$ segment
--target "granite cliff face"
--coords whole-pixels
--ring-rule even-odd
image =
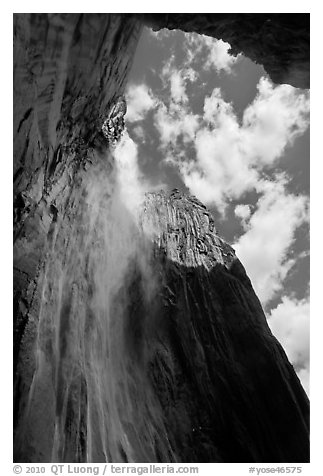
[[[211,215],[195,197],[185,196],[176,190],[169,194],[162,192],[148,196],[144,210],[143,225],[154,241],[156,265],[159,272],[158,288],[161,293],[157,312],[160,324],[157,329],[157,340],[162,348],[154,358],[154,380],[158,397],[163,407],[170,440],[177,446],[180,460],[228,462],[267,461],[308,461],[308,399],[293,369],[280,345],[269,330],[262,308],[242,265],[236,257],[233,249],[220,238]]]
[[[39,332],[42,328],[42,315],[48,294],[52,305],[48,317],[55,324],[56,307],[69,299],[61,296],[56,300],[50,296],[62,282],[75,297],[72,275],[68,285],[59,269],[50,271],[57,247],[59,251],[58,267],[68,256],[73,227],[86,227],[86,218],[81,209],[89,186],[94,190],[92,169],[98,171],[98,162],[103,167],[107,194],[114,177],[114,164],[109,152],[109,135],[105,136],[102,127],[110,117],[118,98],[122,96],[141,28],[137,20],[125,15],[78,14],[14,14],[14,220],[14,405],[15,457],[22,461],[50,461],[52,457],[54,422],[52,403],[56,397],[51,385],[56,385],[59,374],[57,369],[51,374],[52,382],[48,388],[50,397],[39,397],[36,408],[32,403],[33,388],[37,377]],[[38,413],[38,417],[27,417],[30,407]],[[48,284],[47,272],[52,273],[52,281]],[[54,291],[46,291],[47,286],[54,286]],[[47,385],[47,379],[42,376],[42,385]],[[54,355],[60,344],[58,336]]]
[[[24,346],[28,345],[34,361],[22,361],[20,369],[26,394],[20,401],[15,446],[18,461],[172,462],[303,462],[308,460],[308,399],[282,348],[270,332],[262,309],[243,267],[236,257],[232,248],[221,240],[216,231],[211,215],[197,199],[183,195],[178,191],[148,195],[144,203],[139,226],[123,205],[106,163],[99,161],[85,182],[81,199],[71,200],[68,220],[58,219],[42,274],[40,311],[34,322],[35,329],[24,333]]]
[[[14,459],[21,462],[76,461],[284,461],[294,462],[308,460],[308,400],[281,347],[270,333],[259,302],[243,269],[232,249],[217,236],[211,216],[200,203],[179,193],[148,195],[139,224],[125,207],[119,189],[113,148],[122,131],[125,108],[122,97],[142,23],[142,17],[129,15],[83,14],[16,14],[14,18]]]

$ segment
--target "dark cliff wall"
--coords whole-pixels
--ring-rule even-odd
[[[85,14],[16,14],[14,18],[14,349],[15,460],[21,461],[304,461],[308,458],[307,427],[308,402],[297,378],[280,347],[269,332],[259,303],[241,266],[234,258],[230,249],[218,237],[211,251],[206,246],[203,233],[184,230],[185,215],[177,222],[178,201],[160,198],[163,203],[169,202],[169,212],[163,214],[160,238],[152,249],[151,240],[138,237],[138,228],[120,202],[116,188],[114,163],[101,128],[116,98],[123,92],[142,25],[140,18],[129,15]],[[204,227],[206,222],[200,206],[191,202],[186,214],[188,224],[195,215],[196,226]],[[193,235],[184,258],[178,254],[177,244]],[[146,205],[152,210],[147,216],[158,218],[154,199]],[[265,426],[271,420],[270,432]],[[274,387],[275,399],[270,393]]]
[[[137,20],[126,15],[92,14],[14,14],[14,189],[16,195],[34,187],[46,188],[53,176],[60,176],[58,169],[66,169],[66,155],[75,156],[75,163],[87,149],[95,145],[95,140],[115,98],[123,92],[141,28]]]
[[[30,403],[30,390],[35,373],[37,340],[48,266],[58,237],[62,255],[67,255],[72,223],[79,205],[84,199],[85,187],[89,180],[89,170],[100,162],[104,163],[112,176],[111,159],[106,152],[107,143],[100,129],[116,98],[123,93],[141,28],[137,20],[123,15],[93,14],[14,14],[14,186],[13,190],[14,224],[14,395],[16,436],[24,438],[22,429],[33,425],[40,435],[46,427],[54,431],[45,416],[41,424],[29,423],[24,420],[25,411]],[[17,441],[14,448],[19,454],[36,461],[41,447],[35,452],[22,451]],[[43,416],[51,413],[47,398],[39,409]],[[26,439],[32,445],[33,438],[28,429]],[[47,438],[43,438],[42,444],[47,445]],[[51,459],[47,450],[46,457]]]
[[[216,232],[212,218],[204,206],[194,198],[175,193],[149,194],[144,205],[139,228],[119,202],[109,175],[112,170],[99,162],[77,187],[84,193],[73,195],[67,211],[69,219],[59,218],[39,284],[42,306],[24,336],[24,345],[30,347],[19,367],[21,395],[16,429],[15,456],[16,461],[103,462],[303,462],[309,459],[308,430],[308,399],[282,348],[270,332],[262,309],[243,268],[231,247],[222,241]],[[99,174],[103,182],[96,181]]]
[[[180,460],[189,461],[241,462],[256,461],[306,461],[309,457],[308,434],[309,417],[307,397],[282,348],[269,330],[263,310],[242,265],[235,256],[234,250],[218,237],[212,217],[199,201],[176,192],[151,194],[146,203],[143,223],[153,234],[160,300],[156,310],[158,318],[153,344],[149,336],[145,345],[151,349],[153,385],[163,408],[169,440],[173,443]],[[146,316],[145,326],[151,316]],[[142,342],[136,347],[142,349]]]
[[[298,88],[310,88],[310,15],[305,13],[297,14],[274,14],[266,13],[246,14],[192,13],[180,13],[176,14],[142,14],[143,22],[157,30],[162,28],[179,29],[188,32],[194,32],[214,37],[230,43],[232,53],[236,55],[241,52],[253,61],[262,65],[274,83],[287,83]]]
[[[30,298],[34,291],[26,291],[37,275],[50,227],[55,224],[58,215],[65,213],[68,199],[81,174],[91,165],[93,151],[107,147],[100,129],[116,97],[123,92],[141,27],[136,20],[122,15],[80,14],[14,14],[14,228],[15,304],[17,308],[30,307]]]

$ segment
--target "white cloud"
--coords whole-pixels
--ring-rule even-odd
[[[126,92],[127,110],[125,117],[126,121],[133,122],[143,120],[148,112],[149,111],[156,106],[156,100],[153,95],[150,89],[145,84],[135,85],[132,84],[128,87]]]
[[[175,146],[178,139],[181,135],[185,142],[193,141],[198,127],[198,116],[188,112],[182,107],[177,107],[173,103],[168,109],[165,104],[161,104],[154,116],[154,124],[160,135],[161,146],[165,149],[170,145]]]
[[[233,245],[247,272],[262,303],[267,305],[282,289],[285,278],[295,262],[295,255],[291,253],[297,228],[308,220],[308,197],[291,195],[287,190],[287,178],[273,173],[288,146],[305,131],[309,124],[309,95],[286,85],[275,86],[266,78],[260,79],[256,98],[245,110],[241,121],[237,116],[232,105],[223,99],[220,89],[215,88],[210,96],[205,98],[203,114],[199,117],[190,109],[187,84],[198,79],[197,60],[207,69],[229,73],[237,60],[228,53],[229,45],[221,41],[194,34],[186,34],[186,57],[182,63],[175,65],[175,58],[171,57],[162,70],[162,79],[168,94],[156,99],[146,85],[132,86],[128,94],[128,120],[137,121],[144,118],[146,113],[155,107],[154,124],[160,135],[160,142],[167,162],[176,165],[186,186],[204,203],[217,206],[218,210],[224,213],[227,205],[232,199],[237,200],[252,189],[258,193],[258,201],[252,209],[247,205],[237,205],[234,211],[236,216],[241,219],[245,232]],[[283,345],[306,389],[308,388],[308,318],[309,304],[307,300],[299,301],[285,296],[280,304],[269,315],[269,326]],[[128,175],[130,185],[138,183],[136,172]],[[130,154],[136,155],[133,146],[128,145]],[[194,154],[187,154],[188,149],[184,144],[194,150]],[[131,202],[132,191],[130,187],[128,198]],[[162,38],[163,33],[159,32],[154,36]],[[167,37],[172,33],[166,30]]]
[[[219,210],[224,212],[228,198],[238,198],[246,191],[254,187],[258,177],[257,171],[250,167],[249,161],[241,149],[243,135],[231,105],[223,100],[219,89],[215,89],[210,97],[205,99],[203,125],[196,133],[193,144],[196,152],[196,159],[186,163],[179,163],[179,168],[184,182],[191,192],[207,204],[216,204]]]
[[[174,147],[181,136],[186,143],[194,141],[195,133],[198,127],[198,116],[192,113],[187,107],[188,99],[186,91],[187,83],[195,81],[198,74],[190,67],[179,69],[174,66],[174,56],[172,56],[163,67],[161,78],[165,88],[168,88],[170,93],[167,97],[168,100],[164,102],[159,98],[154,100],[157,105],[157,109],[154,115],[154,124],[160,136],[161,147],[165,153],[168,146]],[[180,151],[178,148],[176,156],[180,157]]]
[[[201,35],[194,33],[185,33],[186,64],[198,63],[203,65],[204,70],[209,70],[213,69],[217,72],[225,71],[227,73],[232,73],[232,67],[236,62],[240,55],[235,57],[229,53],[230,48],[230,44],[220,40],[205,35]]]
[[[272,180],[262,178],[262,169],[275,166],[288,143],[292,143],[296,136],[302,134],[308,125],[308,98],[292,88],[283,86],[274,87],[266,80],[262,79],[259,84],[259,92],[254,102],[246,109],[241,126],[231,105],[223,100],[219,89],[214,89],[211,96],[206,98],[204,106],[203,126],[196,131],[194,142],[197,157],[193,160],[178,160],[178,166],[185,184],[193,194],[205,203],[216,205],[219,211],[223,212],[230,199],[239,199],[246,191],[253,190],[261,194],[255,211],[247,224],[247,217],[240,214],[248,210],[241,207],[237,209],[246,228],[246,232],[234,246],[252,281],[259,297],[263,303],[268,302],[279,291],[288,272],[294,264],[293,260],[286,258],[287,253],[293,243],[296,229],[306,220],[307,197],[302,196],[297,197],[286,193],[286,181],[282,176]],[[275,117],[283,116],[283,122]],[[278,127],[274,126],[276,120]]]
[[[251,212],[251,206],[246,204],[240,204],[236,206],[234,210],[235,215],[242,220],[243,225],[245,226],[246,222],[246,220],[250,218]]]
[[[295,196],[286,192],[284,180],[280,178],[279,182],[267,182],[259,183],[259,189],[264,193],[258,201],[256,210],[246,225],[246,233],[241,236],[233,246],[236,251],[238,257],[243,263],[255,289],[256,293],[263,304],[269,302],[282,287],[282,283],[295,261],[286,257],[287,252],[293,243],[296,229],[308,219],[307,207],[308,199],[304,196]]]
[[[306,391],[309,392],[309,355],[310,333],[309,318],[310,320],[310,304],[308,299],[300,300],[296,300],[284,295],[281,303],[274,309],[270,313],[268,319],[268,323],[273,333],[282,345],[289,359],[295,368],[302,383]]]
[[[177,140],[181,136],[186,143],[194,140],[195,134],[198,127],[198,116],[192,113],[188,107],[188,97],[186,91],[186,86],[188,81],[195,81],[196,77],[195,71],[191,68],[178,69],[173,65],[174,61],[174,57],[172,57],[164,66],[162,70],[162,80],[165,87],[169,87],[170,91],[169,101],[166,101],[166,104],[160,100],[158,102],[158,108],[154,116],[154,124],[160,136],[161,146],[166,152],[167,147],[171,145],[172,147],[176,146]],[[178,149],[178,157],[181,151]]]
[[[237,60],[239,55],[235,57],[229,54],[230,44],[207,36],[203,36],[203,39],[208,50],[208,55],[207,60],[204,66],[205,69],[215,69],[218,73],[222,70],[228,73],[230,72],[233,65]]]
[[[304,133],[309,124],[309,110],[310,106],[308,93],[299,93],[298,90],[289,85],[281,85],[276,87],[267,79],[261,78],[258,85],[258,95],[250,106],[244,111],[242,129],[244,132],[243,146],[246,152],[258,166],[263,165],[272,165],[276,159],[280,157],[284,151],[285,147],[293,142],[296,137]]]
[[[237,200],[249,191],[255,190],[260,197],[251,218],[249,207],[241,206],[236,208],[236,216],[239,216],[246,231],[235,244],[238,255],[245,266],[259,297],[263,303],[268,303],[281,289],[284,280],[295,261],[286,256],[293,243],[296,229],[307,219],[307,198],[303,196],[292,196],[286,190],[286,178],[282,176],[263,177],[264,171],[273,170],[285,149],[296,137],[304,132],[309,123],[309,99],[307,94],[303,94],[291,87],[284,85],[274,87],[269,80],[262,78],[258,85],[258,95],[245,111],[241,122],[237,117],[231,104],[225,101],[222,97],[220,89],[215,88],[210,96],[205,98],[203,116],[199,117],[193,114],[187,102],[179,104],[173,93],[167,106],[160,102],[154,117],[154,123],[160,135],[161,144],[168,162],[176,165],[186,186],[195,195],[205,204],[214,205],[224,214],[228,203],[233,199]],[[179,138],[195,149],[195,154],[187,154],[183,149],[183,145]],[[168,66],[168,76],[175,73]]]
[[[203,117],[198,120],[186,105],[185,116],[193,119],[191,133],[186,135],[186,140],[191,140],[196,152],[196,159],[189,161],[177,161],[184,182],[195,195],[206,203],[216,205],[223,213],[227,202],[231,198],[237,199],[249,190],[257,189],[262,169],[273,167],[282,155],[287,145],[292,144],[295,138],[303,133],[309,124],[309,100],[307,94],[301,94],[293,88],[285,85],[273,87],[269,80],[262,78],[258,86],[258,94],[254,101],[245,111],[241,124],[231,104],[223,100],[220,89],[215,88],[210,96],[205,98]],[[183,133],[183,121],[173,120],[171,103],[170,108],[159,109],[155,117],[157,127],[161,135],[162,145],[166,148],[170,143],[174,147],[178,136]]]
[[[174,67],[174,55],[172,55],[169,60],[165,64],[162,70],[162,78],[164,85],[168,85],[169,82],[171,96],[172,100],[176,103],[188,103],[188,97],[186,93],[186,87],[188,81],[193,82],[197,79],[197,72],[190,67],[180,68]]]
[[[185,88],[185,81],[183,77],[180,72],[181,71],[174,71],[172,75],[171,73],[170,80],[170,87],[172,98],[173,98],[175,102],[187,102],[188,100],[187,93],[186,95]]]
[[[231,198],[237,198],[242,195],[245,191],[252,188],[257,181],[257,174],[255,170],[249,168],[248,163],[239,152],[238,136],[235,139],[229,128],[221,124],[216,133],[205,128],[200,130],[196,134],[194,145],[196,153],[196,160],[181,162],[178,165],[183,179],[186,186],[190,189],[191,193],[195,195],[206,204],[216,204],[219,211],[224,212],[227,201]]]
[[[134,127],[132,131],[137,139],[142,143],[145,143],[146,141],[146,135],[144,130],[142,126],[140,125],[138,125]]]
[[[195,33],[184,33],[185,38],[184,42],[184,46],[186,57],[183,63],[191,65],[196,62],[199,57],[203,62],[201,63],[205,62],[204,58],[202,60],[202,51],[205,46],[203,39],[206,36]]]

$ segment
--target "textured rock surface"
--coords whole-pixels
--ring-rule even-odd
[[[112,175],[111,161],[101,154],[109,144],[100,130],[117,98],[123,94],[127,77],[141,29],[137,20],[124,15],[80,14],[14,14],[14,217],[14,395],[16,436],[22,437],[21,427],[26,427],[23,418],[36,365],[35,349],[44,293],[44,281],[49,259],[59,228],[64,235],[59,237],[67,248],[71,223],[76,209],[82,198],[89,171],[99,161],[104,162]],[[26,450],[23,454],[37,462],[37,456]],[[39,410],[50,414],[50,410],[42,405]],[[18,442],[14,449],[20,453]],[[44,429],[48,422],[44,417]],[[67,253],[63,246],[61,253]]]
[[[267,326],[261,307],[241,266],[230,247],[222,242],[213,230],[214,225],[203,205],[175,193],[171,198],[162,194],[148,198],[142,218],[146,239],[122,204],[117,185],[115,164],[102,129],[118,97],[122,95],[141,27],[138,17],[127,15],[73,14],[16,14],[14,18],[14,398],[15,461],[58,461],[305,461],[308,457],[307,431],[308,401],[292,368]]]
[[[214,37],[230,43],[232,54],[236,55],[241,52],[255,62],[262,64],[274,83],[287,83],[298,88],[310,88],[310,14],[272,14],[267,13],[261,14],[241,14],[195,13],[191,14],[185,13],[178,14],[143,14],[143,21],[148,25],[156,29],[166,28],[171,29],[178,29],[188,32],[194,32]]]
[[[126,113],[127,109],[126,101],[124,96],[120,96],[112,107],[110,112],[107,118],[104,122],[102,126],[102,132],[104,136],[108,141],[110,145],[115,146],[120,139],[125,129],[125,122],[124,117]]]
[[[57,220],[58,214],[64,214],[69,197],[79,181],[78,175],[91,166],[93,150],[104,150],[108,144],[100,130],[115,101],[123,92],[128,72],[141,28],[135,19],[121,15],[77,14],[14,14],[14,227],[15,307],[24,309],[31,306],[33,282],[39,270],[48,233]],[[19,318],[23,320],[17,308]]]
[[[20,388],[26,397],[20,399],[15,448],[17,461],[213,462],[303,462],[308,460],[308,400],[294,371],[281,347],[269,330],[262,309],[242,266],[231,247],[223,242],[217,235],[212,218],[204,206],[193,197],[185,197],[178,192],[147,195],[139,229],[121,203],[114,187],[108,162],[98,160],[91,172],[84,175],[78,186],[83,191],[82,196],[72,194],[67,212],[69,219],[58,219],[56,230],[48,246],[47,260],[38,282],[41,310],[24,334],[24,345],[30,345],[29,361],[22,361]]]
[[[50,193],[54,183],[69,168],[76,168],[89,148],[100,146],[101,128],[117,98],[122,94],[141,28],[137,20],[125,15],[75,14],[14,14],[14,186],[17,214],[28,213],[27,207],[32,207],[31,202],[38,202],[44,193]]]
[[[150,195],[146,204],[143,222],[147,230],[151,232],[156,245],[155,254],[159,267],[162,302],[159,319],[162,325],[158,339],[162,344],[163,351],[154,358],[155,378],[159,398],[163,406],[171,441],[180,442],[181,460],[208,461],[308,461],[308,400],[293,369],[281,347],[269,330],[262,308],[243,267],[231,247],[221,240],[216,232],[212,218],[203,205],[196,199],[174,191],[170,195],[163,193]]]

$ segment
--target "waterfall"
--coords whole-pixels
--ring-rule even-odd
[[[123,163],[115,150],[114,168],[111,173],[109,154],[86,172],[86,178],[79,187],[77,196],[70,199],[68,209],[58,219],[54,236],[48,249],[45,264],[35,350],[35,367],[24,416],[20,440],[23,445],[30,434],[40,441],[38,445],[46,459],[54,462],[65,461],[123,461],[129,458],[130,446],[123,423],[133,406],[129,396],[134,396],[134,382],[127,367],[129,350],[125,346],[130,345],[131,325],[138,327],[138,323],[128,322],[133,312],[128,296],[140,306],[149,298],[143,288],[152,290],[152,278],[148,263],[149,245],[143,238],[135,214],[130,212],[125,203],[125,188],[122,181],[129,176],[129,164]],[[138,193],[133,202],[138,208],[139,200]]]
[[[308,457],[308,399],[283,350],[271,333],[261,306],[243,267],[230,247],[217,234],[211,214],[197,199],[177,191],[148,194],[142,207],[145,188],[136,167],[136,152],[125,136],[125,141],[104,156],[94,153],[91,168],[86,168],[60,188],[66,194],[49,231],[42,271],[37,278],[38,286],[22,341],[25,373],[19,387],[21,395],[15,445],[18,462],[159,462],[306,461]],[[283,430],[293,424],[288,434]]]

